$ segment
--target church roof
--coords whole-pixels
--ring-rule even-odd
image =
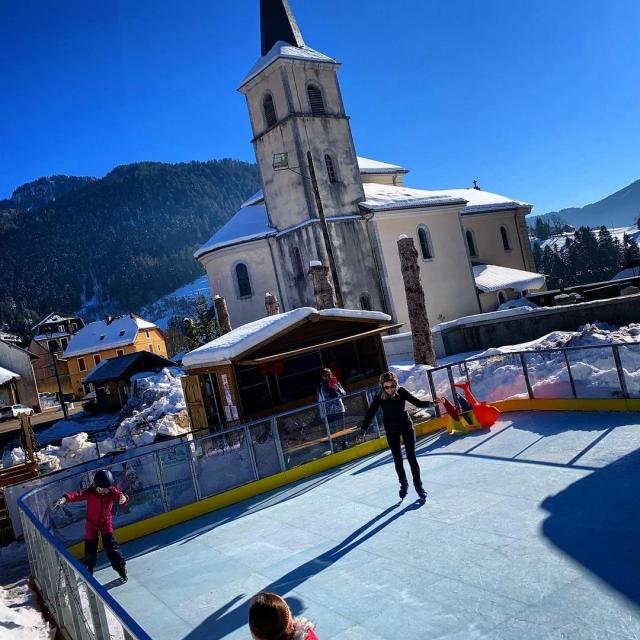
[[[488,264],[473,266],[473,271],[476,287],[483,292],[493,292],[509,288],[519,291],[535,289],[541,288],[545,282],[545,276],[538,273],[509,268]]]
[[[275,234],[276,230],[270,226],[266,206],[262,204],[249,204],[253,202],[263,202],[262,192],[258,192],[244,204],[242,208],[205,243],[193,254],[196,259],[211,251],[225,247],[266,237]]]
[[[471,188],[465,189],[429,190],[415,189],[402,186],[385,185],[376,183],[363,183],[366,200],[360,203],[361,208],[368,211],[384,211],[432,206],[436,206],[466,202],[466,206],[462,210],[462,214],[523,206],[529,206],[525,202],[516,201],[501,195]]]
[[[304,47],[304,41],[294,16],[289,6],[288,0],[261,0],[260,5],[261,47],[261,52],[263,56],[267,54],[278,41],[282,41],[297,47]]]
[[[408,169],[398,165],[390,164],[358,156],[357,159],[358,166],[361,174],[372,174],[395,173],[408,173]]]
[[[20,379],[21,377],[20,375],[6,368],[0,367],[0,385],[3,385],[10,381],[14,379]]]
[[[283,41],[279,41],[274,44],[272,48],[255,63],[243,80],[240,86],[243,86],[264,69],[277,60],[282,58],[318,62],[325,62],[334,64],[338,64],[336,60],[311,48],[304,45],[300,47],[291,45]]]

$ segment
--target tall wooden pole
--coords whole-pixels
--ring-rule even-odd
[[[424,292],[420,280],[420,271],[418,261],[418,253],[415,247],[413,239],[401,234],[398,240],[398,248],[405,291],[410,325],[412,333],[414,349],[414,359],[416,364],[436,365],[436,359],[433,347],[430,328],[427,313]]]
[[[276,297],[268,291],[265,295],[265,305],[266,311],[268,316],[276,315],[280,313],[280,308],[279,303]]]
[[[217,319],[221,334],[225,334],[231,331],[232,327],[231,327],[229,315],[225,299],[221,296],[217,295],[214,298],[214,303]]]
[[[334,290],[329,279],[329,267],[325,266],[320,261],[310,261],[309,274],[313,284],[316,303],[316,308],[319,310],[333,308],[337,307],[334,295]]]

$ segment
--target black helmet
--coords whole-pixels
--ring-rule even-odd
[[[95,486],[106,489],[110,488],[115,485],[115,481],[113,476],[110,470],[100,470],[96,472],[94,478],[94,482]]]

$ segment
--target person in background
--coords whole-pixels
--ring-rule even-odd
[[[67,493],[55,502],[54,508],[59,508],[68,502],[87,501],[87,509],[85,527],[84,562],[90,574],[93,574],[96,565],[99,534],[102,536],[103,545],[111,565],[124,581],[127,581],[127,575],[126,562],[113,533],[112,510],[115,501],[122,506],[129,501],[128,496],[115,487],[115,480],[110,470],[101,469],[96,472],[92,485],[88,488],[77,492]]]
[[[327,418],[331,434],[342,430],[344,422],[345,408],[342,398],[346,393],[339,381],[329,368],[324,368],[321,373],[321,379],[318,389],[318,393],[317,400],[319,404],[319,411],[321,419]]]
[[[416,437],[411,419],[405,408],[406,401],[419,408],[433,407],[435,403],[428,400],[421,400],[415,397],[406,389],[398,385],[398,377],[392,372],[385,372],[379,378],[380,390],[374,397],[365,416],[360,432],[365,435],[372,420],[378,409],[382,409],[384,427],[400,484],[399,497],[404,500],[408,491],[408,483],[402,457],[401,442],[404,443],[406,457],[409,464],[415,489],[420,499],[425,500],[427,494],[423,487],[420,474],[420,469],[415,452],[415,445]]]
[[[253,640],[318,640],[313,623],[302,617],[294,618],[285,600],[275,593],[261,592],[253,598],[249,611],[249,627]]]

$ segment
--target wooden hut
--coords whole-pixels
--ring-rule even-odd
[[[322,368],[329,366],[347,391],[375,384],[381,372],[388,369],[381,337],[383,333],[401,325],[391,324],[391,317],[380,312],[342,309],[327,309],[319,311],[309,306],[259,319],[242,326],[185,355],[182,363],[188,374],[182,381],[193,429],[215,431],[236,423],[276,413],[315,401]]]

